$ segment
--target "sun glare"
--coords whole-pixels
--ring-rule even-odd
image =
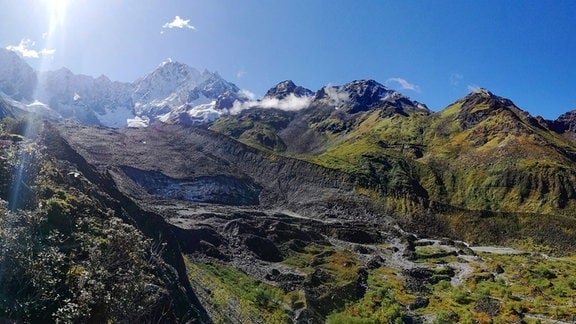
[[[66,17],[67,10],[72,0],[44,0],[48,10],[50,19],[50,31],[54,31],[58,26],[64,25]]]

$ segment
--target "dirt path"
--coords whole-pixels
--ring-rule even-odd
[[[469,248],[473,250],[475,252],[481,252],[497,254],[510,255],[519,254],[517,255],[525,254],[529,254],[529,252],[508,247],[485,246],[469,246]]]

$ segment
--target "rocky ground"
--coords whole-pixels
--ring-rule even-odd
[[[113,198],[134,222],[150,238],[166,243],[173,254],[169,262],[177,269],[182,281],[206,315],[201,321],[246,322],[324,322],[327,318],[334,322],[346,322],[345,316],[378,316],[382,320],[400,319],[406,322],[425,322],[440,318],[433,307],[446,307],[434,299],[435,293],[443,294],[450,287],[463,287],[471,283],[494,282],[502,277],[503,268],[494,266],[465,243],[446,239],[424,239],[403,231],[392,217],[366,197],[355,192],[353,177],[306,162],[263,153],[205,129],[168,126],[144,129],[109,130],[75,126],[48,126],[46,140],[54,146],[52,155],[75,164],[79,172]],[[483,295],[479,297],[470,293],[451,306],[452,312],[441,315],[456,320],[459,313],[468,311],[477,318],[501,316],[502,300]],[[483,253],[493,250],[477,249]]]

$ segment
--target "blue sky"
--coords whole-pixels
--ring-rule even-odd
[[[314,91],[327,84],[339,85],[357,79],[371,78],[426,104],[434,111],[440,110],[477,87],[484,87],[499,95],[512,99],[518,106],[532,114],[554,119],[562,113],[576,108],[576,1],[506,1],[428,0],[415,1],[355,0],[298,0],[286,1],[250,0],[0,0],[0,46],[21,52],[33,67],[50,70],[65,66],[74,72],[95,76],[106,75],[113,80],[132,81],[150,71],[169,58],[197,68],[217,71],[226,79],[260,96],[279,81],[289,79]]]

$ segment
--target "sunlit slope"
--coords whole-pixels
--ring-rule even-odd
[[[576,148],[562,136],[551,130],[545,122],[531,116],[517,107],[509,100],[498,97],[487,91],[478,91],[458,101],[437,114],[412,113],[406,116],[398,114],[384,118],[379,117],[376,111],[371,113],[339,142],[334,144],[323,153],[312,158],[318,163],[358,174],[369,183],[369,187],[394,196],[418,197],[422,201],[434,205],[445,205],[472,210],[480,210],[572,215],[576,209],[575,194],[576,166],[573,159]]]
[[[573,159],[575,148],[561,136],[548,128],[547,123],[531,116],[518,108],[509,100],[498,97],[487,91],[479,91],[460,100],[432,117],[426,133],[427,152],[419,162],[428,165],[434,170],[436,183],[431,186],[423,182],[423,186],[433,193],[432,186],[439,186],[444,189],[445,195],[431,195],[431,199],[467,209],[571,215],[576,208],[574,182],[576,178],[576,168]]]
[[[256,110],[218,120],[212,128],[254,146],[307,160],[355,175],[360,189],[384,201],[389,208],[403,211],[448,208],[502,212],[518,212],[572,216],[576,211],[576,165],[573,160],[576,155],[576,147],[567,137],[552,130],[548,122],[531,116],[514,105],[512,101],[496,96],[485,89],[470,94],[437,113],[406,107],[391,109],[390,105],[382,105],[351,113],[320,103],[298,112],[285,112],[273,110]]]

